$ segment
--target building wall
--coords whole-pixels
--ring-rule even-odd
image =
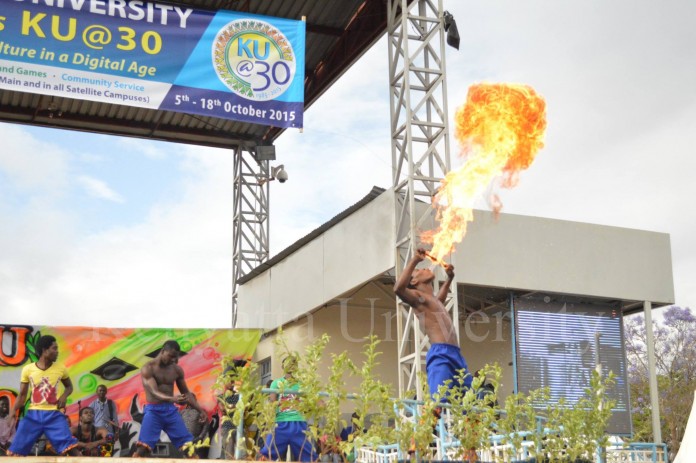
[[[512,359],[511,323],[499,316],[490,316],[480,312],[471,315],[463,321],[460,327],[460,345],[470,371],[475,372],[488,364],[492,365],[496,363],[500,366],[502,375],[499,392],[499,397],[503,398],[514,392]]]
[[[606,298],[669,304],[674,302],[670,239],[668,234],[598,225],[505,214],[496,219],[491,212],[475,211],[475,220],[469,227],[468,234],[452,255],[458,282],[473,285]],[[394,193],[388,190],[380,196],[260,275],[240,286],[238,327],[274,329],[324,305],[328,301],[382,274],[394,267]]]
[[[475,210],[475,220],[463,242],[458,245],[453,257],[459,281],[467,284],[608,298],[615,299],[669,304],[674,302],[670,236],[666,234],[647,231],[507,214],[501,214],[497,221],[493,213]]]
[[[312,311],[345,292],[387,271],[393,266],[394,250],[392,245],[394,229],[393,196],[383,194],[320,236],[254,279],[240,286],[238,296],[238,327],[259,327],[267,329],[274,329]]]
[[[395,311],[376,307],[372,309],[342,304],[337,302],[299,319],[283,328],[283,333],[274,332],[259,343],[254,359],[258,361],[270,356],[272,357],[272,370],[274,379],[283,375],[281,363],[288,349],[303,354],[307,346],[326,333],[331,339],[326,348],[320,370],[324,378],[328,378],[332,354],[338,355],[345,351],[349,353],[349,357],[359,366],[363,364],[364,358],[362,352],[365,345],[365,337],[371,334],[377,335],[381,342],[377,350],[383,353],[379,358],[380,366],[376,372],[376,376],[383,381],[393,385],[393,396],[398,396],[396,325]],[[355,393],[359,392],[360,377],[346,377],[347,391]],[[274,340],[279,336],[283,338],[285,347],[275,345]],[[349,413],[350,409],[349,403],[344,411]]]

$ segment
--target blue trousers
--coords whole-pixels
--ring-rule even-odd
[[[15,436],[8,451],[12,454],[24,456],[28,455],[33,445],[42,434],[45,434],[51,444],[58,454],[64,454],[78,443],[78,440],[72,435],[64,414],[57,410],[31,410],[21,419]]]
[[[450,344],[440,343],[432,344],[426,356],[426,367],[427,379],[431,395],[437,394],[439,386],[444,385],[446,380],[452,380],[449,387],[459,387],[455,378],[461,370],[468,374],[468,367],[459,347]],[[470,388],[473,379],[470,374],[466,376],[463,384],[464,388]]]
[[[305,421],[278,422],[273,434],[267,436],[263,447],[260,452],[264,457],[273,460],[284,460],[289,446],[291,450],[293,461],[311,462],[317,460],[317,456],[313,444],[306,435],[307,425]]]
[[[152,451],[159,439],[162,430],[166,433],[175,447],[179,449],[185,444],[193,441],[193,437],[186,427],[182,418],[174,404],[168,403],[163,403],[159,404],[146,404],[144,408],[144,415],[137,444],[141,446],[147,447]]]

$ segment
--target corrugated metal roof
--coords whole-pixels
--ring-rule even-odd
[[[20,123],[57,128],[97,132],[219,147],[231,148],[240,142],[262,140],[273,141],[284,129],[224,119],[81,100],[0,89],[0,121]],[[292,19],[306,18],[307,25],[305,75],[305,110],[348,68],[386,32],[387,6],[385,0],[182,0],[167,3],[209,10],[225,9]]]

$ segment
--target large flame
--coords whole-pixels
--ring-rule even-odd
[[[421,233],[421,241],[433,245],[428,257],[439,263],[465,236],[468,223],[473,220],[473,203],[489,186],[493,180],[499,179],[501,186],[510,188],[516,185],[519,173],[530,166],[536,154],[543,146],[543,139],[546,127],[545,102],[530,86],[515,84],[483,84],[472,85],[469,89],[466,103],[455,115],[455,136],[461,146],[461,155],[466,161],[461,168],[449,172],[443,180],[433,203],[437,210],[438,229]],[[503,207],[496,194],[488,199],[496,213]]]

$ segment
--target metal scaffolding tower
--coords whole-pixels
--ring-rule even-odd
[[[232,315],[231,326],[236,328],[238,309],[237,303],[238,289],[238,280],[250,271],[269,259],[269,192],[270,160],[258,158],[256,149],[241,145],[237,145],[235,152],[234,172],[233,225],[232,283]]]
[[[418,245],[418,230],[433,219],[429,208],[422,208],[418,213],[417,202],[431,204],[440,182],[450,168],[448,119],[445,62],[445,35],[442,0],[390,0],[388,6],[389,75],[390,89],[393,185],[396,201],[395,270],[397,279]],[[399,373],[399,390],[401,397],[409,390],[416,390],[419,399],[422,395],[420,380],[417,373],[424,370],[423,366],[429,342],[421,331],[414,309],[396,300],[397,314]],[[457,287],[455,278],[445,305],[450,312],[459,338]]]

